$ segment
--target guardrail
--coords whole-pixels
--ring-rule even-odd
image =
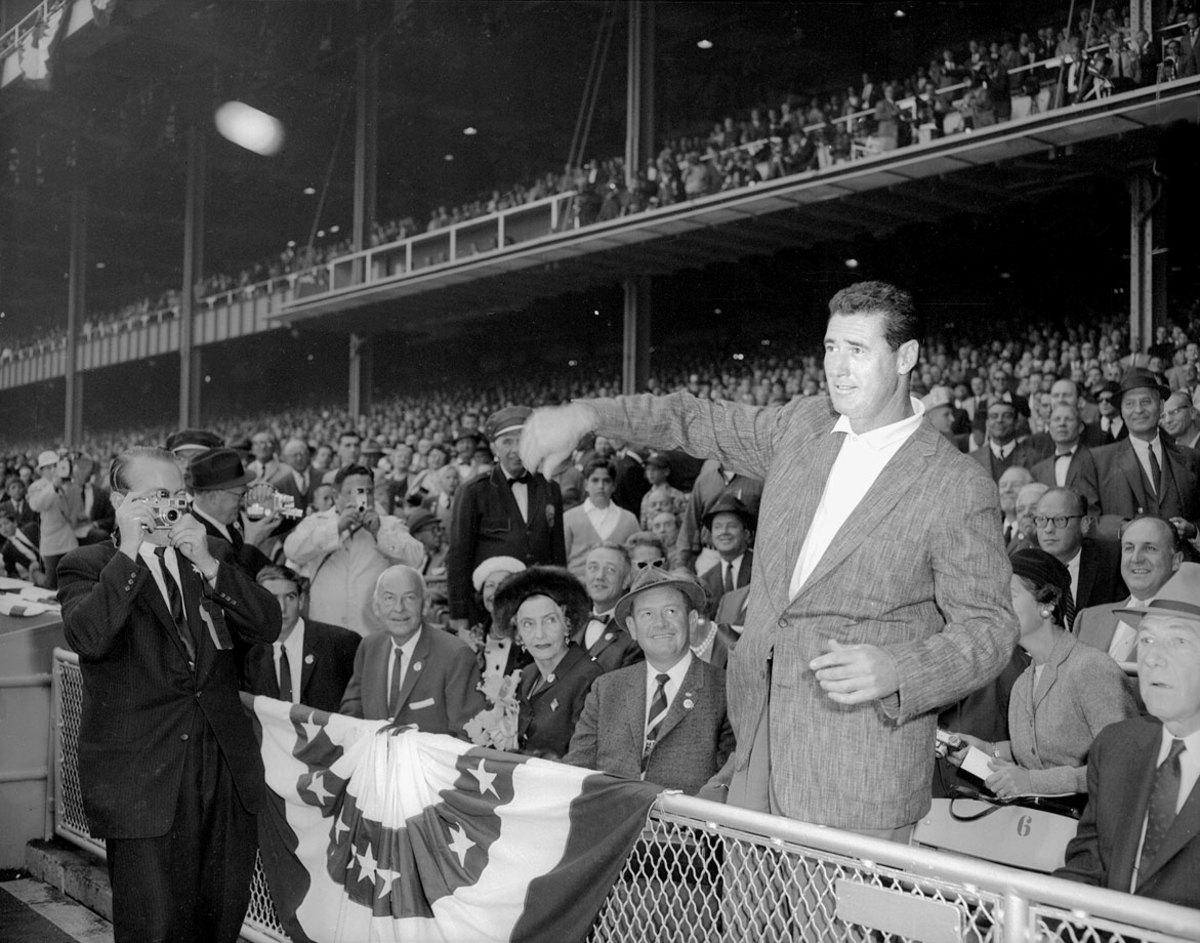
[[[669,793],[657,799],[640,840],[631,852],[592,929],[593,943],[698,943],[748,941],[827,943],[867,940],[992,943],[1183,943],[1200,939],[1200,912],[923,848],[903,845]],[[54,830],[57,835],[103,856],[103,843],[91,837],[83,812],[78,776],[78,733],[82,702],[82,680],[76,654],[56,648],[53,663],[51,722],[54,745]],[[259,943],[286,943],[287,938],[276,917],[262,869],[257,863],[243,936]]]
[[[23,17],[0,37],[0,59],[20,45],[22,39],[48,18],[50,13],[63,5],[67,0],[41,0]]]

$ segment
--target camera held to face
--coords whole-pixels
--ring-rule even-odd
[[[167,529],[176,523],[186,514],[190,513],[192,504],[190,497],[185,495],[171,495],[164,492],[160,492],[152,496],[146,497],[143,501],[153,514],[154,524],[154,529],[159,530]]]
[[[291,495],[280,492],[267,483],[260,483],[249,487],[243,497],[242,506],[248,520],[253,521],[261,520],[273,514],[286,518],[300,518],[304,516],[304,511],[295,507],[295,498]]]

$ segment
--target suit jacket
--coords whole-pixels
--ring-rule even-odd
[[[1084,537],[1081,545],[1079,575],[1075,596],[1076,611],[1094,606],[1126,599],[1129,593],[1120,574],[1121,553],[1119,544],[1114,541],[1100,538]]]
[[[648,761],[644,779],[662,786],[694,795],[723,768],[734,747],[734,735],[726,714],[725,672],[694,657],[668,709]],[[592,687],[563,762],[633,779],[640,778],[647,712],[646,665],[637,665],[603,675]]]
[[[1115,538],[1122,522],[1143,513],[1154,514],[1164,518],[1181,517],[1191,522],[1200,521],[1200,452],[1176,445],[1165,433],[1160,433],[1159,441],[1162,447],[1162,484],[1158,494],[1153,491],[1128,438],[1094,450],[1093,454],[1099,478],[1099,496],[1101,512],[1100,529],[1103,535]]]
[[[838,533],[797,596],[789,599],[790,578],[844,437],[831,434],[837,418],[827,397],[800,398],[778,408],[702,401],[685,394],[590,400],[598,415],[597,432],[720,458],[730,469],[765,480],[756,541],[756,565],[745,629],[731,658],[727,678],[730,719],[737,739],[736,766],[746,769],[754,735],[766,706],[770,665],[771,779],[779,810],[790,817],[841,828],[890,828],[915,822],[929,809],[936,710],[990,681],[1009,661],[1018,631],[1010,599],[1010,566],[1001,543],[997,487],[976,461],[964,455],[927,423],[921,423],[898,450]],[[847,709],[822,692],[807,664],[826,649],[830,638],[846,644],[868,642],[885,647],[895,663],[900,684],[897,696]]]
[[[1088,503],[1089,513],[1098,516],[1100,512],[1098,471],[1091,451],[1087,446],[1080,444],[1072,456],[1067,468],[1066,485],[1085,497]],[[1055,458],[1052,450],[1050,456],[1035,464],[1031,470],[1034,480],[1053,488],[1058,487],[1055,476]]]
[[[1027,442],[1018,442],[1006,459],[1001,460],[996,458],[989,444],[985,442],[983,446],[969,453],[969,457],[979,463],[989,475],[994,482],[998,482],[1004,471],[1011,467],[1016,466],[1031,468],[1041,457],[1036,448]]]
[[[0,501],[0,509],[6,509],[14,512],[19,527],[28,524],[38,525],[40,522],[40,516],[39,512],[30,507],[27,497],[22,500],[20,510],[17,510],[14,503],[7,497]]]
[[[724,569],[724,560],[710,568],[699,578],[708,596],[708,605],[707,616],[715,619],[720,602],[725,594],[723,581]],[[746,587],[750,584],[753,559],[753,550],[746,550],[741,566],[738,572],[735,589]]]
[[[1138,717],[1108,726],[1095,740],[1088,757],[1087,780],[1089,799],[1073,839],[1067,846],[1064,865],[1054,876],[1125,892],[1130,891],[1162,736],[1162,723],[1151,717]],[[1155,860],[1141,862],[1134,894],[1193,908],[1200,907],[1200,784],[1194,787],[1168,830],[1166,840]]]
[[[625,628],[619,625],[609,616],[604,632],[591,647],[585,650],[590,661],[596,663],[605,673],[640,662],[644,659],[644,654],[640,646]],[[571,641],[582,649],[585,642],[586,625],[571,635]]]
[[[489,475],[474,479],[457,490],[453,506],[448,563],[448,584],[451,618],[470,618],[474,596],[471,575],[478,564],[489,557],[501,555],[512,556],[529,566],[538,564],[566,566],[563,524],[562,498],[559,486],[539,473],[533,474],[527,487],[529,520],[523,518],[502,469],[497,465]],[[483,618],[483,613],[475,613],[476,621]]]
[[[426,625],[422,629],[399,692],[399,710],[393,713],[388,711],[388,667],[393,657],[392,635],[382,630],[364,638],[355,655],[353,672],[341,703],[341,713],[367,719],[392,718],[397,725],[415,725],[423,732],[463,737],[463,725],[485,707],[483,695],[476,689],[481,676],[473,652],[465,643],[440,628]]]
[[[566,753],[589,691],[594,681],[604,673],[602,668],[588,657],[580,647],[571,642],[551,676],[552,681],[540,683],[541,675],[536,664],[530,663],[522,671],[517,693],[520,707],[518,722],[518,747],[521,753],[557,760]]]
[[[1078,611],[1072,630],[1081,643],[1107,654],[1120,619],[1116,614],[1116,610],[1126,607],[1128,596],[1117,602],[1092,606]]]
[[[98,485],[93,485],[93,503],[88,519],[94,527],[108,534],[112,533],[115,527],[115,511],[111,502],[111,493],[108,489]]]
[[[338,712],[347,686],[353,673],[355,655],[362,638],[359,634],[341,627],[305,619],[299,703],[328,712]],[[280,694],[272,645],[255,645],[245,654],[242,684],[247,692],[279,698]]]
[[[196,646],[194,668],[165,600],[147,566],[118,552],[111,542],[88,545],[71,552],[59,563],[59,595],[67,644],[79,655],[83,681],[82,719],[79,737],[79,763],[82,798],[93,836],[109,838],[137,838],[163,836],[172,825],[180,789],[193,787],[180,781],[189,739],[201,724],[215,737],[243,806],[252,813],[259,809],[263,772],[258,746],[239,696],[237,671],[246,645],[274,640],[280,629],[280,609],[275,599],[234,563],[231,549],[223,541],[209,540],[210,551],[220,562],[215,587],[210,587],[180,555],[182,596]],[[202,609],[213,626],[208,632]]]

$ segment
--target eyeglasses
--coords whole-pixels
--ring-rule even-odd
[[[1072,515],[1046,516],[1039,515],[1035,515],[1033,519],[1035,524],[1039,528],[1043,528],[1048,524],[1053,523],[1055,528],[1062,528],[1066,526],[1069,521],[1082,518],[1085,515],[1079,514]]]
[[[643,569],[652,566],[663,568],[667,560],[660,558],[652,560],[634,561],[633,566],[637,569]]]

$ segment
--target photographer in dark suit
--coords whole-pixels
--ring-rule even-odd
[[[308,582],[287,567],[268,565],[259,571],[255,581],[273,595],[278,602],[282,613],[282,625],[278,639],[269,645],[255,645],[245,654],[243,683],[247,691],[332,712],[338,712],[347,685],[353,673],[355,655],[362,636],[345,628],[302,618],[300,614],[306,607]]]
[[[228,544],[207,537],[199,522],[179,506],[187,500],[182,476],[171,453],[150,447],[128,450],[115,460],[109,474],[118,534],[116,542],[87,545],[65,555],[59,566],[59,594],[67,643],[79,655],[84,687],[78,755],[82,797],[92,836],[107,839],[107,865],[112,888],[114,936],[117,943],[153,941],[231,943],[237,939],[249,899],[263,771],[257,745],[238,693],[239,649],[248,644],[270,642],[279,634],[280,610],[274,599],[234,563]]]

